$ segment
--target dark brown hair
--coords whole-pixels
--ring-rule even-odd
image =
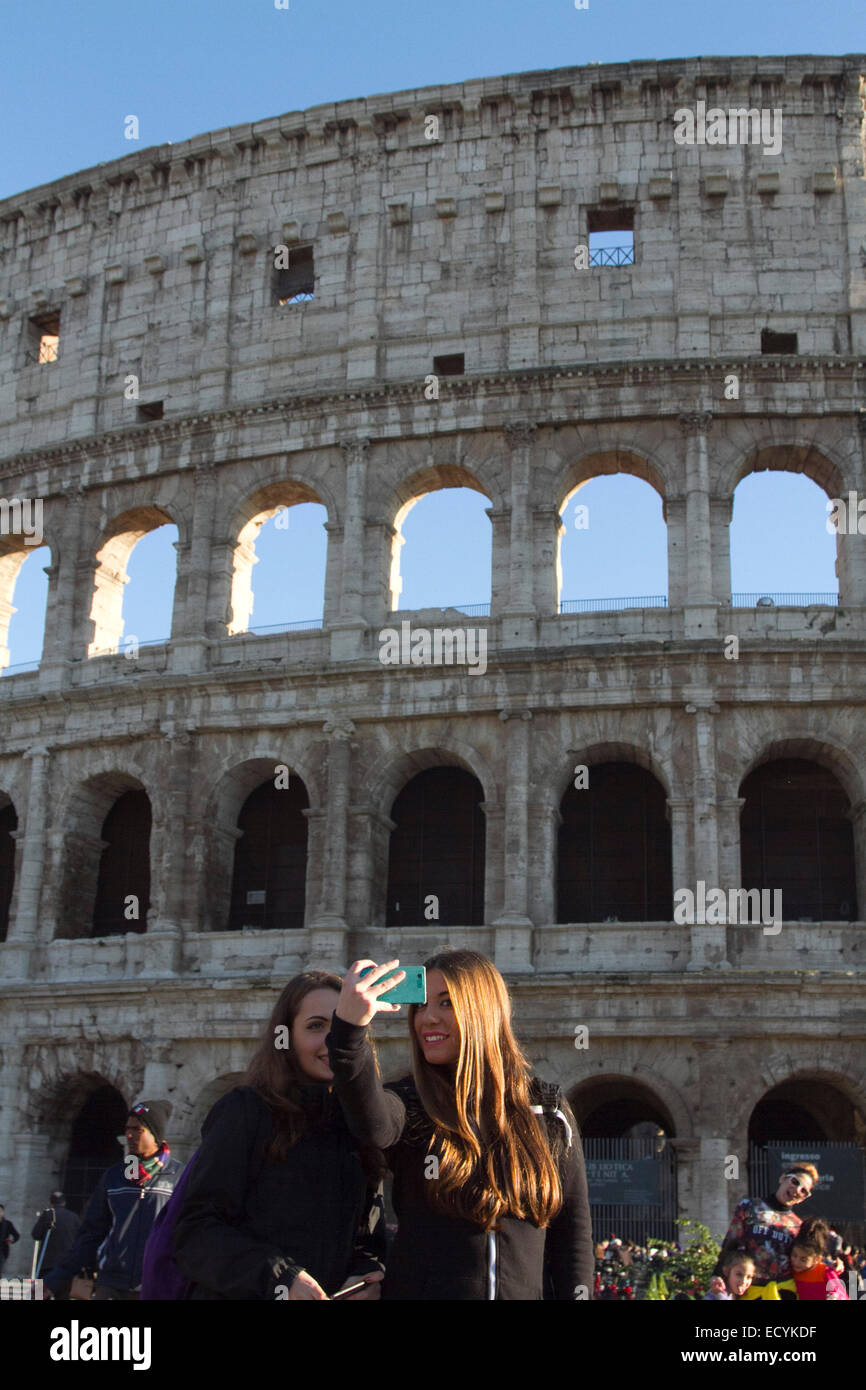
[[[339,976],[322,970],[310,970],[295,976],[286,984],[274,1006],[257,1048],[244,1075],[244,1083],[254,1089],[270,1108],[274,1118],[274,1131],[266,1150],[266,1162],[273,1163],[284,1161],[291,1147],[309,1130],[309,1116],[301,1102],[301,1088],[312,1083],[300,1067],[293,1048],[276,1047],[277,1029],[288,1029],[289,1038],[304,999],[314,990],[327,989],[339,994],[343,984]],[[375,1185],[386,1170],[380,1151],[359,1147],[361,1161],[370,1182]],[[340,1107],[330,1094],[325,1101],[325,1109],[337,1115]]]
[[[825,1221],[816,1217],[809,1217],[804,1220],[798,1233],[793,1242],[792,1249],[797,1248],[810,1255],[814,1255],[821,1259],[826,1253],[826,1243],[829,1232],[829,1227]]]

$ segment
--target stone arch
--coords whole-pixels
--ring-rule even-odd
[[[671,1081],[656,1069],[644,1063],[635,1062],[628,1071],[607,1069],[591,1074],[572,1084],[566,1095],[577,1119],[582,1133],[586,1117],[593,1114],[588,1105],[608,1104],[620,1091],[624,1098],[644,1099],[650,1109],[656,1109],[668,1129],[669,1137],[690,1138],[694,1132],[690,1110],[681,1094]]]
[[[750,751],[747,738],[740,745],[743,755],[739,769],[732,775],[730,794],[736,796],[742,783],[749,774],[764,764],[779,759],[797,758],[814,762],[834,773],[845,791],[853,807],[863,800],[866,793],[861,765],[841,742],[818,738],[810,731],[801,731],[755,739]]]
[[[334,518],[333,502],[326,499],[320,483],[313,485],[296,477],[280,478],[258,486],[255,490],[235,499],[232,505],[232,519],[229,530],[231,550],[227,620],[227,635],[234,635],[248,631],[253,604],[252,573],[257,560],[255,552],[256,540],[263,525],[280,510],[304,503],[311,502],[325,507],[329,520]]]
[[[87,649],[87,657],[117,652],[123,627],[122,610],[124,585],[129,581],[126,570],[133,549],[143,536],[165,525],[177,525],[174,517],[163,506],[142,504],[127,509],[115,517],[103,531],[97,543],[95,557],[97,564],[93,580],[92,600],[89,618],[93,625],[92,638]]]
[[[0,533],[0,671],[10,664],[10,653],[8,642],[10,621],[16,610],[12,602],[17,582],[24,562],[35,551],[48,543],[41,538],[38,546],[28,545],[23,531],[16,533]],[[31,503],[21,503],[22,507],[31,505],[31,519],[22,511],[22,519],[28,527],[34,524],[34,516]],[[55,548],[50,548],[49,571],[56,561]]]
[[[719,488],[722,493],[732,498],[738,484],[749,474],[764,471],[775,471],[801,473],[827,492],[829,498],[840,496],[845,486],[845,469],[841,461],[835,457],[835,451],[822,442],[820,448],[813,440],[804,440],[793,432],[786,443],[767,435],[752,441],[726,461],[719,473]]]
[[[380,815],[387,817],[394,799],[402,788],[417,773],[435,766],[457,766],[477,777],[482,786],[487,801],[498,800],[501,793],[492,769],[475,747],[463,741],[451,738],[414,750],[392,750],[381,758],[363,779],[362,798],[374,806]]]
[[[668,491],[664,469],[660,462],[642,448],[616,445],[608,447],[592,446],[567,463],[556,480],[555,507],[561,519],[572,497],[588,483],[599,477],[623,474],[637,478],[649,485],[661,497],[662,517],[666,522],[666,499]],[[562,601],[563,585],[563,559],[562,548],[566,532],[561,520],[555,536],[555,579],[557,612]]]
[[[663,464],[650,453],[640,448],[623,445],[612,445],[608,447],[593,446],[568,463],[560,474],[556,486],[555,505],[561,514],[572,496],[586,483],[597,477],[622,473],[636,477],[649,484],[660,496],[664,505],[668,491]]]
[[[204,930],[218,931],[226,929],[231,902],[236,845],[241,833],[236,824],[247,798],[262,784],[275,778],[277,766],[287,766],[290,774],[300,778],[306,791],[309,811],[317,809],[321,803],[321,787],[305,759],[302,765],[284,754],[267,754],[258,748],[242,761],[233,756],[223,760],[221,772],[212,783],[203,816],[204,833],[202,846],[194,846],[193,858],[202,857],[206,865],[204,876]],[[308,851],[306,858],[305,886],[307,905],[310,901],[310,856]]]
[[[771,1051],[761,1058],[759,1071],[740,1073],[741,1083],[727,1103],[731,1106],[731,1141],[738,1152],[747,1152],[749,1124],[754,1110],[767,1095],[784,1084],[809,1080],[822,1081],[831,1086],[848,1100],[866,1127],[866,1063],[857,1058],[853,1047],[849,1050],[850,1064],[840,1066],[840,1039],[827,1037],[813,1040],[809,1046],[810,1059],[809,1064],[792,1059],[790,1052]],[[798,1136],[778,1136],[782,1138],[794,1138]]]
[[[452,463],[448,464],[431,464],[403,478],[394,488],[390,498],[388,518],[393,529],[391,544],[389,576],[389,611],[397,611],[402,585],[400,570],[400,560],[402,548],[405,543],[402,528],[404,521],[417,502],[430,493],[451,488],[469,488],[491,501],[490,492],[474,473],[462,464]]]
[[[672,795],[672,774],[654,752],[636,742],[621,740],[601,740],[590,742],[571,749],[562,749],[554,759],[553,755],[548,759],[544,774],[539,778],[541,794],[552,808],[557,810],[564,794],[573,782],[575,765],[584,764],[590,769],[592,765],[607,762],[623,762],[635,764],[650,773],[660,784],[668,800]]]
[[[121,796],[128,791],[147,792],[143,778],[130,771],[113,768],[98,772],[70,788],[55,818],[55,826],[71,825],[72,829],[56,831],[60,841],[60,881],[56,938],[86,937],[91,935],[100,859],[107,842],[100,837],[108,813]]]

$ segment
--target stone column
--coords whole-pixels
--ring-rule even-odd
[[[367,624],[363,614],[365,575],[365,522],[367,461],[371,444],[370,438],[340,440],[346,467],[345,504],[341,552],[339,617],[331,623],[331,660],[348,660],[360,655]]]
[[[491,598],[491,619],[499,618],[510,602],[510,564],[509,557],[510,509],[489,507],[485,510],[491,521],[492,533],[492,575]]]
[[[189,789],[192,783],[194,762],[194,727],[179,728],[171,721],[162,726],[169,769],[167,776],[167,812],[161,835],[152,835],[152,882],[156,888],[154,895],[154,928],[148,935],[160,934],[169,938],[164,967],[170,970],[178,969],[183,936],[186,932],[197,930],[194,899],[190,895],[191,879],[189,859],[191,837],[187,819]],[[154,851],[158,850],[162,840],[161,860]]]
[[[713,716],[719,713],[719,706],[713,702],[711,696],[703,695],[685,707],[686,714],[695,715],[694,761],[694,813],[693,830],[695,883],[688,885],[697,896],[697,884],[703,880],[707,893],[713,888],[733,886],[719,882],[718,834],[716,816],[716,767]],[[730,969],[726,956],[727,930],[725,923],[699,923],[697,909],[691,929],[692,954],[688,969],[701,969],[711,966]]]
[[[694,875],[692,871],[693,852],[691,830],[693,801],[687,798],[669,798],[666,803],[667,812],[671,827],[672,867],[672,884],[674,892],[681,888],[689,887],[694,889]]]
[[[498,718],[507,725],[507,774],[505,808],[504,910],[492,924],[496,930],[495,960],[499,969],[529,974],[533,968],[531,962],[533,924],[528,912],[529,839],[528,804],[530,769],[530,731],[531,711],[524,709],[514,711],[502,710]]]
[[[31,760],[31,768],[17,898],[18,906],[14,921],[10,920],[5,947],[3,951],[4,973],[7,978],[27,979],[29,973],[31,953],[37,938],[40,915],[40,901],[46,846],[46,833],[49,749],[35,744],[24,756]]]
[[[742,886],[741,858],[741,841],[740,818],[745,799],[740,797],[718,799],[716,806],[718,841],[718,856],[720,883],[727,886],[738,887]]]
[[[712,589],[714,598],[721,606],[728,606],[731,600],[731,577],[730,528],[733,511],[733,496],[710,496],[710,521],[712,537]]]
[[[332,716],[324,724],[323,731],[328,739],[328,763],[325,854],[327,867],[321,878],[321,894],[318,909],[311,923],[311,952],[317,960],[326,960],[333,969],[345,969],[348,927],[345,919],[348,840],[348,814],[351,762],[351,741],[357,730],[350,719]]]
[[[854,844],[855,872],[857,899],[857,921],[866,923],[866,801],[860,800],[848,812],[852,825]]]
[[[836,570],[839,583],[839,604],[848,607],[866,607],[866,518],[857,514],[857,507],[866,495],[866,410],[861,410],[857,417],[857,433],[851,455],[857,471],[850,480],[853,497],[846,495],[839,499],[846,504],[844,516],[845,529],[837,528],[837,557]]]
[[[185,568],[185,574],[177,578],[183,594],[182,608],[174,614],[172,638],[172,672],[190,673],[206,669],[208,646],[208,607],[212,562],[217,490],[216,471],[213,460],[209,459],[193,471],[194,496],[190,543],[188,547],[179,549],[179,564]]]
[[[67,490],[58,558],[52,546],[52,564],[48,569],[49,580],[43,648],[38,680],[41,693],[61,688],[66,680],[70,661],[83,659],[86,655],[86,640],[76,621],[75,607],[82,597],[84,568],[92,575],[92,564],[83,565],[80,551],[85,498],[84,488],[74,485]]]
[[[538,614],[544,617],[558,615],[561,592],[561,542],[566,530],[559,510],[555,507],[540,507],[533,510],[533,573],[534,581],[533,604]]]
[[[524,647],[534,645],[536,640],[536,611],[533,599],[533,578],[534,562],[531,505],[531,452],[536,429],[534,425],[523,422],[506,426],[506,434],[511,450],[511,506],[509,560],[509,598],[502,615],[502,638],[504,647]]]
[[[668,603],[669,609],[683,609],[688,599],[688,583],[687,560],[688,548],[686,526],[686,502],[684,496],[668,496],[663,501],[663,514],[667,529]]]
[[[681,430],[686,439],[685,473],[686,477],[687,587],[685,610],[685,634],[687,638],[713,636],[716,632],[716,604],[713,593],[712,558],[712,537],[710,517],[709,474],[707,435],[712,423],[712,414],[695,412],[680,414],[679,421]]]
[[[45,1208],[47,1194],[60,1184],[59,1155],[46,1134],[34,1134],[20,1129],[14,1135],[14,1155],[10,1191],[15,1194],[15,1210],[7,1213],[15,1222],[21,1238],[11,1249],[3,1271],[3,1277],[30,1277],[33,1247],[29,1232],[35,1218],[31,1213]],[[13,1123],[20,1124],[23,1118],[16,1112]]]

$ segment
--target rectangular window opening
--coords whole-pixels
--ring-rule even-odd
[[[461,353],[435,356],[433,362],[434,374],[440,376],[448,376],[461,375],[465,373],[465,355]]]
[[[275,303],[282,307],[302,302],[308,302],[314,299],[315,289],[315,279],[313,246],[299,248],[294,248],[289,251],[289,267],[274,270],[273,290]]]
[[[589,241],[589,257],[591,266],[629,266],[634,264],[635,255],[634,234],[634,209],[618,207],[610,209],[589,209],[587,216],[587,226]]]
[[[28,358],[40,365],[51,363],[57,360],[59,349],[60,321],[60,311],[54,311],[31,318],[29,322],[29,341]]]
[[[164,415],[164,405],[163,401],[156,401],[147,403],[140,403],[137,408],[137,417],[139,421],[149,421],[162,419]]]
[[[761,333],[761,353],[770,355],[793,354],[798,353],[798,335],[794,333],[785,333],[764,329]]]

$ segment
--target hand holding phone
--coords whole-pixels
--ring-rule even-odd
[[[404,978],[404,972],[399,971],[394,975],[400,960],[394,959],[380,966],[369,960],[355,961],[344,978],[335,1013],[340,1019],[356,1026],[367,1026],[378,1012],[398,1012],[400,1007],[398,1003],[382,1002],[380,996],[391,989]]]

